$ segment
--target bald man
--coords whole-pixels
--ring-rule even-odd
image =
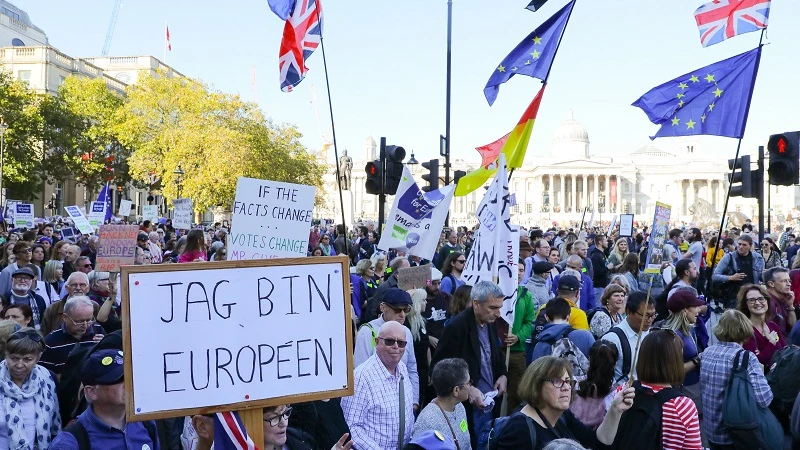
[[[566,265],[565,269],[571,269],[580,274],[581,288],[579,303],[579,308],[585,311],[590,311],[596,307],[597,300],[592,279],[584,272],[582,271],[583,265],[583,259],[577,254],[572,254],[566,260]],[[553,293],[557,295],[558,280],[565,274],[561,274],[556,276],[553,283]]]

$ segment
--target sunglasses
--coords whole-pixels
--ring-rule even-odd
[[[44,341],[43,337],[37,332],[33,330],[18,330],[9,337],[7,342],[28,338],[38,343],[43,343]]]
[[[401,349],[406,347],[407,343],[407,341],[398,339],[377,337],[376,339],[382,340],[386,346],[391,347],[392,347],[396,344]]]
[[[412,308],[411,306],[407,306],[403,308],[397,308],[393,306],[389,305],[386,306],[388,306],[397,314],[399,314],[401,312],[408,314],[411,312]]]

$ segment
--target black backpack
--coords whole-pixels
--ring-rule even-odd
[[[632,363],[632,350],[628,339],[623,330],[615,326],[614,326],[605,334],[611,333],[615,334],[620,342],[620,346],[622,351],[622,374],[615,382],[619,382],[629,374]]]
[[[773,405],[786,414],[791,415],[793,406],[800,390],[800,351],[800,347],[794,346],[781,348],[773,357],[770,369],[766,377],[770,387],[774,395]]]
[[[665,388],[655,393],[651,390],[642,386],[640,382],[636,380],[633,384],[635,391],[633,406],[622,414],[619,425],[617,430],[636,430],[636,432],[618,432],[611,447],[616,450],[627,450],[631,449],[644,450],[659,450],[663,449],[662,440],[662,412],[663,404],[682,395],[679,391],[671,387]]]
[[[80,421],[76,420],[64,428],[63,431],[73,435],[77,442],[78,450],[91,450],[92,446],[87,431]],[[142,424],[145,428],[152,443],[154,449],[157,441],[158,443],[156,424],[152,421],[143,421]]]

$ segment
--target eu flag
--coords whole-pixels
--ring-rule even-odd
[[[576,0],[572,0],[560,10],[538,27],[513,49],[496,68],[487,82],[484,93],[489,104],[493,104],[498,94],[499,86],[518,74],[545,80],[549,74],[558,45]]]
[[[752,50],[699,69],[676,78],[652,89],[634,102],[633,106],[640,108],[646,113],[650,121],[661,126],[656,135],[650,138],[701,135],[711,135],[738,138],[743,138],[753,89],[760,59],[761,47]]]
[[[534,12],[535,12],[543,7],[542,6],[548,1],[546,0],[532,0],[526,8],[527,9]]]

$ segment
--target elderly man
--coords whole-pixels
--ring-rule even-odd
[[[0,302],[6,305],[13,305],[24,304],[29,306],[32,311],[34,329],[40,330],[43,316],[48,305],[43,298],[32,291],[32,286],[36,277],[32,269],[28,267],[22,267],[14,272],[11,279],[11,292],[6,298],[6,302]]]
[[[575,276],[581,279],[581,292],[579,302],[579,307],[585,311],[590,311],[596,307],[597,303],[597,298],[592,279],[582,271],[582,259],[576,254],[569,256],[566,260],[566,264],[565,271],[571,269],[576,272]],[[552,287],[553,294],[557,294],[558,282],[564,273],[555,276]]]
[[[398,322],[390,321],[383,324],[378,331],[375,353],[355,369],[354,380],[354,396],[342,398],[341,404],[345,419],[350,429],[354,447],[360,450],[393,450],[402,448],[410,441],[414,418],[411,376],[408,372],[405,364],[401,361],[407,347],[414,346],[407,336],[408,330]]]
[[[89,257],[87,256],[79,256],[75,261],[76,270],[84,273],[88,275],[93,269],[93,266]]]
[[[62,315],[64,319],[61,327],[53,331],[45,337],[46,347],[39,364],[49,369],[57,374],[61,373],[70,353],[76,345],[91,347],[103,337],[105,332],[101,326],[95,323],[95,302],[85,296],[75,296],[66,301]]]
[[[31,245],[23,241],[18,241],[14,247],[15,262],[10,264],[0,272],[0,295],[6,297],[10,294],[11,288],[11,282],[12,274],[16,272],[19,268],[26,266],[31,263],[32,255]]]
[[[473,449],[477,447],[477,434],[485,423],[495,417],[491,403],[484,398],[485,394],[496,391],[498,400],[507,389],[507,370],[498,345],[499,339],[495,322],[500,317],[504,296],[502,290],[494,283],[485,280],[476,283],[471,292],[472,305],[451,320],[445,328],[431,363],[431,370],[439,360],[450,358],[463,358],[468,364],[472,385],[469,395],[469,402],[465,405]],[[499,401],[494,403],[494,407],[499,411]]]
[[[407,292],[397,288],[392,288],[385,291],[380,307],[381,316],[365,324],[359,329],[355,342],[354,366],[357,366],[365,362],[376,351],[378,339],[378,332],[384,323],[393,321],[403,325],[407,315],[411,310],[413,303],[411,297]],[[410,331],[407,327],[402,327],[407,331],[404,339],[412,345],[408,345],[403,352],[402,360],[410,376],[413,390],[413,403],[415,410],[418,406],[420,386],[416,358],[413,346],[413,338]]]
[[[101,449],[123,448],[157,450],[161,448],[158,440],[155,423],[151,421],[127,423],[125,412],[125,394],[123,380],[124,373],[122,351],[108,349],[97,351],[91,354],[84,363],[81,372],[81,379],[84,394],[89,406],[73,423],[66,427],[54,440],[49,448],[55,450],[81,450],[88,447]]]
[[[63,320],[63,315],[64,303],[70,298],[76,296],[86,296],[90,290],[90,286],[88,276],[82,272],[75,272],[67,278],[64,286],[66,291],[61,300],[53,303],[45,309],[41,330],[45,336],[54,330],[61,327]]]
[[[79,246],[75,245],[65,245],[62,249],[64,254],[63,273],[62,277],[68,277],[77,270],[76,265],[76,261],[81,251]]]

